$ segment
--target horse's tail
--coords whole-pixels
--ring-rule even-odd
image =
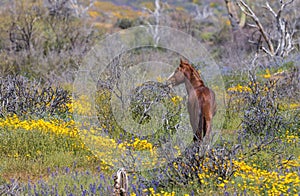
[[[195,133],[194,134],[194,141],[201,141],[203,139],[205,135],[204,130],[204,126],[203,126],[205,122],[204,121],[202,112],[201,107],[198,111],[198,125]]]
[[[207,124],[206,120],[204,116],[203,115],[200,121],[202,121],[201,125],[202,123],[202,140],[204,138],[208,130],[207,129]]]

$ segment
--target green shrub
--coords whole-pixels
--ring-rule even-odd
[[[51,116],[53,117],[66,118],[69,113],[69,109],[67,106],[70,102],[70,93],[62,88],[56,87],[51,86],[51,84],[36,80],[30,80],[22,76],[8,76],[0,79],[0,105],[1,103],[0,112],[2,117],[9,116],[15,114],[20,117],[36,117],[43,118]]]

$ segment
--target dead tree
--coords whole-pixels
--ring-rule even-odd
[[[196,16],[193,18],[196,20],[203,20],[213,15],[212,9],[210,9],[210,7],[208,5],[204,6],[202,10],[200,10],[200,8],[198,4],[194,3],[192,4],[195,6],[196,10]]]
[[[244,13],[241,14],[241,17],[239,17],[238,11],[238,7],[237,7],[235,2],[232,0],[225,0],[225,2],[227,10],[229,16],[229,20],[232,28],[234,30],[239,30],[239,29],[244,27],[246,18]]]
[[[248,24],[250,26],[257,29],[259,33],[259,38],[256,40],[251,40],[251,42],[256,44],[260,46],[259,48],[269,55],[273,57],[275,56],[284,57],[286,56],[295,49],[293,41],[293,35],[295,31],[291,26],[289,22],[284,18],[283,13],[284,9],[289,5],[293,3],[293,0],[284,1],[280,0],[280,8],[276,11],[270,6],[267,1],[264,7],[268,12],[270,12],[275,21],[274,29],[268,29],[261,23],[261,19],[257,15],[250,7],[249,5],[242,0],[237,0],[237,4],[244,14],[251,18],[254,22],[254,24]],[[274,32],[274,36],[273,34],[267,32]]]
[[[89,9],[94,5],[95,0],[90,0],[89,4],[88,6],[84,6],[77,2],[79,1],[75,0],[70,0],[70,5],[71,7],[74,11],[76,16],[79,17],[80,17],[86,14]]]
[[[147,25],[148,25],[148,29],[152,36],[154,41],[154,46],[158,46],[157,45],[160,39],[158,28],[158,25],[160,25],[160,19],[162,11],[161,5],[160,4],[160,0],[155,0],[155,9],[153,11],[149,9],[145,8],[143,9],[145,10],[152,16],[153,16],[155,20],[155,24],[153,26],[150,22],[146,21]]]
[[[13,11],[14,15],[13,16],[13,20],[9,30],[9,38],[12,45],[12,49],[15,51],[20,51],[25,50],[29,51],[33,46],[34,42],[34,36],[36,33],[37,27],[37,23],[40,18],[40,12],[38,8],[36,7],[32,7],[25,11],[25,9],[18,12],[14,10]],[[23,6],[21,2],[21,7]]]

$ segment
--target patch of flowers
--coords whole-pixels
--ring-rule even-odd
[[[177,96],[172,97],[171,100],[174,104],[174,105],[178,105],[183,99],[183,98],[177,95]]]
[[[238,85],[231,87],[226,90],[229,92],[238,92],[240,93],[250,91],[252,90],[247,86],[243,86],[239,84]]]
[[[33,134],[37,133],[46,134],[46,135],[42,137],[50,137],[49,143],[53,137],[58,138],[63,138],[60,145],[65,146],[65,149],[74,149],[72,150],[80,149],[89,151],[93,153],[95,157],[101,159],[102,163],[102,169],[107,170],[111,168],[115,163],[120,161],[120,159],[115,157],[120,157],[121,154],[125,154],[125,150],[128,149],[133,152],[136,157],[140,151],[145,151],[149,152],[152,157],[152,161],[147,162],[147,164],[152,165],[156,163],[157,159],[155,151],[151,143],[144,139],[135,138],[134,140],[130,141],[117,142],[107,136],[102,136],[98,134],[102,131],[97,128],[85,129],[79,129],[76,124],[73,120],[68,121],[68,122],[56,119],[48,121],[41,119],[34,120],[36,119],[21,120],[18,116],[14,115],[0,120],[0,128],[6,129],[7,133],[11,132],[12,133],[16,132],[16,130],[20,130],[18,134],[22,134],[23,131],[32,133]],[[39,155],[42,153],[40,150],[33,152],[24,152],[30,157],[32,153]],[[17,158],[20,156],[17,149],[15,154],[8,155]],[[23,148],[22,145],[14,147],[17,148]],[[71,148],[67,147],[71,145]]]
[[[35,119],[27,120],[21,120],[17,115],[13,115],[13,116],[5,118],[6,119],[0,119],[0,127],[5,128],[12,130],[19,129],[23,129],[27,131],[41,131],[47,133],[53,133],[57,135],[66,135],[72,137],[78,137],[79,130],[76,128],[75,123],[73,120],[67,122],[60,120],[56,120],[46,121],[42,119],[34,120]]]
[[[68,107],[70,112],[74,114],[74,113],[78,115],[90,116],[92,115],[91,110],[92,112],[92,106],[90,102],[89,101],[87,96],[81,96],[76,99],[73,98],[71,102],[67,104],[67,108]]]
[[[236,171],[234,174],[234,179],[231,181],[227,181],[227,183],[222,184],[223,187],[227,186],[227,191],[237,186],[241,191],[249,192],[260,195],[265,194],[270,195],[291,194],[295,194],[299,193],[300,189],[299,185],[300,179],[298,171],[300,167],[300,156],[297,160],[286,160],[282,162],[280,167],[279,167],[274,171],[270,171],[263,169],[258,168],[255,164],[251,165],[247,164],[243,161],[233,161]]]
[[[268,79],[271,77],[271,74],[269,69],[266,69],[266,72],[263,76],[263,78]]]
[[[155,196],[174,196],[177,194],[173,191],[171,192],[163,191],[164,190],[159,191],[155,191],[153,187],[152,189],[151,187],[147,189],[144,189],[143,192],[148,195]],[[138,196],[134,193],[133,193],[129,196]]]
[[[290,132],[288,129],[285,134],[281,136],[281,138],[282,140],[287,142],[288,143],[294,144],[298,144],[300,143],[300,139],[298,134],[296,133],[298,132]]]
[[[138,138],[136,138],[130,142],[125,142],[120,144],[119,147],[129,147],[135,150],[150,150],[148,151],[153,152],[153,145],[146,140],[146,139],[141,140]]]

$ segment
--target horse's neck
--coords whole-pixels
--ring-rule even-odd
[[[194,92],[195,88],[191,82],[189,81],[191,80],[185,79],[185,85],[188,96],[190,96],[192,92],[193,94],[195,91]]]
[[[194,89],[198,88],[202,86],[205,86],[203,81],[199,76],[197,77],[198,76],[194,73],[191,73],[191,75],[188,79],[186,76],[185,80],[185,84],[187,92],[189,95],[192,92],[194,92]],[[192,76],[193,75],[195,76]]]

